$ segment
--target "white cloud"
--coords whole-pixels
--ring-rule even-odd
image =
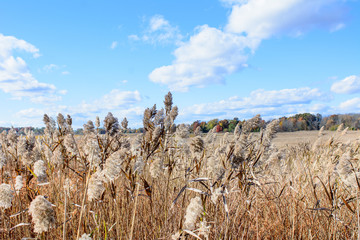
[[[180,42],[183,37],[180,32],[177,26],[173,26],[161,15],[156,15],[152,17],[151,17],[148,23],[148,25],[141,37],[137,35],[133,34],[128,36],[129,40],[137,41],[141,40],[145,42],[147,42],[151,44],[167,44],[171,43],[180,44]]]
[[[58,91],[60,93],[58,94],[65,95],[66,95],[68,91],[66,90],[62,90]]]
[[[25,109],[20,111],[16,113],[16,116],[20,118],[37,118],[42,119],[43,115],[45,114],[44,110],[40,109],[28,108],[30,109]]]
[[[226,7],[231,7],[235,5],[238,5],[246,3],[249,0],[220,0],[221,3]]]
[[[357,76],[354,75],[347,77],[340,81],[334,83],[331,87],[331,91],[341,94],[350,94],[359,93],[360,91],[360,76]]]
[[[50,65],[45,65],[43,68],[44,71],[46,72],[50,72],[54,70],[59,68],[59,66],[55,64],[48,64]]]
[[[315,103],[313,102],[327,100],[329,97],[317,89],[313,89],[306,87],[302,88],[276,90],[268,91],[261,89],[256,90],[250,93],[250,96],[242,98],[235,96],[217,102],[200,104],[196,104],[181,111],[181,115],[187,116],[198,115],[203,119],[207,116],[221,118],[239,116],[247,118],[259,113],[265,116],[272,116],[278,114],[282,115],[291,114],[302,112],[316,112],[325,110],[327,107],[322,104]]]
[[[36,47],[29,43],[23,40],[20,40],[12,36],[4,36],[4,35],[0,33],[0,58],[3,59],[7,58],[11,55],[13,50],[22,50],[33,54],[34,59],[35,58],[40,56],[39,51]]]
[[[224,30],[213,28],[206,25],[197,28],[195,34],[190,37],[189,41],[181,43],[174,53],[175,58],[172,64],[163,66],[153,70],[149,75],[151,81],[167,85],[172,91],[187,91],[191,86],[199,87],[203,87],[210,84],[215,84],[224,83],[226,76],[242,69],[246,66],[247,59],[250,54],[255,52],[262,40],[269,38],[275,35],[284,34],[298,36],[311,29],[317,27],[324,27],[332,31],[341,29],[345,25],[342,21],[344,14],[344,9],[341,4],[343,0],[315,0],[311,1],[301,0],[279,0],[275,1],[263,0],[220,0],[224,5],[232,7],[228,22]],[[167,22],[160,18],[153,25],[153,29],[157,29],[167,25]]]
[[[71,73],[68,71],[64,71],[60,73],[63,75],[69,75]]]
[[[126,108],[126,107],[134,104],[141,101],[142,99],[139,91],[121,91],[117,89],[114,89],[109,93],[103,96],[100,100],[96,101],[95,101],[94,105],[98,108],[101,108],[109,110],[114,109]]]
[[[128,39],[134,41],[139,41],[140,39],[140,37],[134,34],[130,35],[129,34]]]
[[[13,52],[16,50],[21,50],[33,54],[33,57],[39,57],[39,50],[34,46],[24,41],[11,36],[5,36],[0,33],[0,88],[3,92],[11,94],[14,98],[19,99],[23,97],[28,97],[32,101],[39,102],[41,98],[56,100],[60,99],[56,95],[56,88],[54,85],[45,83],[38,82],[32,75],[28,69],[26,62],[20,57],[13,56]],[[50,64],[49,67],[51,69]]]
[[[256,48],[258,43],[243,36],[239,36],[229,33],[225,33],[215,28],[205,25],[198,28],[198,32],[190,38],[189,42],[185,43],[174,51],[175,59],[172,65],[163,66],[152,71],[149,76],[150,80],[154,82],[168,85],[171,91],[187,91],[192,86],[203,87],[211,83],[223,83],[225,76],[246,67],[247,55],[248,48]]]
[[[54,105],[50,107],[42,109],[36,109],[32,108],[19,111],[16,115],[16,117],[22,119],[23,122],[30,122],[29,119],[34,120],[34,123],[41,127],[41,121],[35,122],[36,118],[41,120],[44,113],[54,117],[60,112],[64,114],[70,114],[72,117],[74,122],[74,126],[79,127],[88,120],[94,120],[97,115],[104,116],[109,112],[110,112],[119,117],[127,117],[129,121],[134,120],[139,121],[140,116],[143,114],[144,108],[136,106],[134,105],[142,101],[141,94],[137,91],[121,91],[118,89],[114,89],[97,100],[90,102],[83,102],[77,105],[72,106]]]
[[[356,112],[360,111],[360,97],[358,97],[342,102],[339,107],[340,109],[341,110],[349,112]]]
[[[226,31],[237,33],[244,33],[251,37],[256,38],[265,39],[277,34],[293,34],[297,35],[315,27],[325,27],[333,31],[338,30],[344,26],[342,19],[344,13],[344,9],[341,5],[341,0],[315,0],[311,1],[303,0],[279,0],[275,1],[261,0],[250,0],[240,4],[236,4],[232,7],[232,11],[229,17],[229,21],[226,27]]]
[[[117,47],[118,43],[117,41],[113,41],[110,47],[111,49],[115,49]]]

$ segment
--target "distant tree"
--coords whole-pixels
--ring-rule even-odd
[[[211,120],[206,124],[206,128],[207,132],[214,128],[218,123],[218,119],[213,119]]]
[[[234,118],[234,119],[229,121],[228,127],[228,131],[231,132],[233,132],[235,128],[239,121],[238,118]]]
[[[326,121],[325,127],[327,130],[331,129],[331,127],[338,125],[339,125],[338,120],[339,122],[339,116],[337,115],[332,115],[330,116],[325,119]]]
[[[191,125],[191,128],[192,132],[195,132],[196,128],[200,126],[201,123],[200,120],[196,120],[198,121],[194,121]]]
[[[229,125],[229,121],[226,119],[219,121],[218,125],[220,125],[222,129],[222,131],[226,131],[227,130]]]
[[[207,124],[205,121],[202,121],[200,124],[201,131],[205,133],[208,132],[206,128]]]

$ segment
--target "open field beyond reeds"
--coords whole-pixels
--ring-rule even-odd
[[[59,114],[56,122],[47,116],[44,117],[46,134],[37,138],[29,130],[26,136],[19,136],[13,131],[1,134],[0,165],[1,169],[0,202],[1,213],[0,239],[126,239],[357,239],[360,228],[359,219],[360,133],[340,129],[335,132],[310,132],[276,133],[276,120],[258,133],[250,133],[259,123],[259,116],[254,117],[230,134],[217,134],[212,131],[206,134],[197,133],[190,137],[186,127],[182,125],[175,126],[174,121],[177,115],[177,108],[172,106],[172,101],[166,98],[164,111],[149,107],[144,114],[144,134],[128,136],[121,133],[126,123],[121,124],[110,113],[104,121],[88,122],[84,127],[84,136],[74,136],[70,117],[66,118]],[[97,134],[100,124],[105,128],[107,134]]]

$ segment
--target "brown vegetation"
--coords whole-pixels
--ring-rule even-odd
[[[304,143],[294,146],[283,146],[279,149],[272,144],[279,121],[274,121],[262,129],[261,118],[257,116],[237,126],[232,134],[226,133],[218,140],[215,128],[205,135],[196,132],[196,136],[189,138],[188,128],[183,125],[175,126],[174,121],[177,115],[177,107],[172,107],[172,97],[170,93],[165,98],[165,108],[157,111],[156,106],[146,109],[143,121],[145,133],[130,139],[123,134],[128,122],[123,120],[122,128],[114,116],[109,113],[104,121],[105,134],[99,134],[100,120],[84,124],[84,136],[74,137],[71,117],[58,116],[57,123],[46,115],[44,116],[45,134],[37,137],[29,130],[25,136],[19,136],[14,130],[1,134],[0,165],[1,169],[0,204],[1,212],[0,233],[1,239],[37,238],[42,239],[166,239],[345,239],[358,237],[359,223],[359,176],[360,140],[348,141],[341,140],[347,133],[340,126],[339,131],[324,135],[322,129],[312,144]],[[260,133],[253,134],[251,130],[261,127]]]

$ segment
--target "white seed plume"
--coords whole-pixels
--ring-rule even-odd
[[[155,178],[159,177],[162,173],[163,171],[162,167],[163,163],[161,158],[157,158],[153,160],[150,166],[149,171],[150,171],[150,175],[154,178]]]
[[[220,188],[216,188],[212,193],[211,196],[211,200],[215,205],[217,202],[218,197],[222,195],[223,192],[222,187],[218,187]]]
[[[12,203],[11,203],[14,196],[13,193],[9,184],[2,183],[0,186],[0,207],[6,209],[11,207],[12,205]]]
[[[319,131],[318,133],[318,137],[320,137],[324,135],[324,131],[325,127],[323,126],[322,126]]]
[[[339,133],[343,131],[344,129],[344,125],[342,122],[337,128],[337,132]]]
[[[19,175],[16,177],[15,184],[15,189],[18,193],[20,191],[23,186],[23,179],[21,175]]]
[[[34,232],[39,233],[41,233],[49,230],[50,226],[54,224],[55,222],[55,218],[54,211],[52,207],[52,204],[47,200],[46,200],[44,196],[38,195],[31,203],[29,209],[29,213],[31,214],[33,223],[35,224],[34,228]]]
[[[144,168],[145,164],[142,157],[138,157],[134,165],[134,167],[133,172],[137,172],[136,171],[140,174],[141,174]]]
[[[87,194],[88,196],[88,200],[91,201],[94,199],[96,200],[99,199],[105,190],[105,187],[103,186],[102,177],[100,172],[95,172],[90,178]]]
[[[100,151],[99,145],[96,138],[95,138],[88,136],[88,139],[87,137],[86,142],[83,147],[83,152],[84,150],[85,155],[87,155],[90,162],[90,166],[92,167],[97,166],[99,165],[101,161],[100,154],[101,149]]]
[[[192,230],[195,228],[195,224],[197,220],[197,219],[203,210],[202,202],[201,201],[200,197],[195,197],[191,199],[190,203],[187,208],[185,217],[184,226],[185,229]]]
[[[38,183],[45,183],[47,180],[46,170],[46,166],[44,162],[45,161],[39,160],[35,162],[34,167],[34,172],[37,177]]]
[[[60,148],[57,148],[53,153],[50,159],[51,163],[55,165],[56,166],[61,166],[64,162],[64,161]]]
[[[99,128],[100,126],[100,120],[99,116],[96,116],[96,119],[95,124],[96,128]]]
[[[71,134],[67,134],[64,140],[64,143],[66,150],[74,155],[77,155],[78,153],[77,147],[75,141],[74,142],[74,138]]]
[[[205,240],[209,239],[210,225],[207,225],[207,223],[205,219],[199,223],[198,226],[197,231],[199,236],[203,236]]]
[[[1,149],[0,150],[0,168],[1,168],[6,165],[7,160],[5,155]]]
[[[79,239],[80,240],[92,240],[92,237],[91,239],[90,234],[88,234],[84,233]]]
[[[113,181],[120,175],[121,171],[121,166],[126,155],[126,154],[125,150],[120,150],[116,152],[110,155],[110,156],[106,161],[103,172],[103,174],[107,180],[112,181]]]

